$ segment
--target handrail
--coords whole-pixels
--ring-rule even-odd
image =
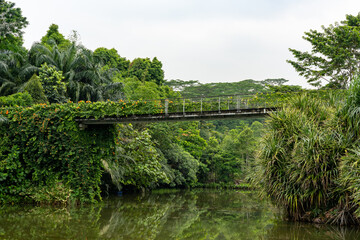
[[[146,101],[159,101],[167,99],[171,100],[194,99],[200,99],[224,97],[232,97],[237,96],[248,97],[265,95],[270,94],[268,95],[275,94],[284,94],[282,95],[291,94],[296,94],[308,92],[313,93],[311,92],[317,93],[321,92],[338,91],[342,91],[342,89],[331,90],[325,89],[314,90],[316,89],[312,90],[305,90],[297,91],[277,92],[256,92],[252,94],[248,93],[247,94],[243,93],[227,95],[221,95],[205,96],[187,97],[173,98],[169,98],[149,99],[145,99],[129,100],[125,98],[122,98],[122,100],[131,101],[137,101],[141,100]]]

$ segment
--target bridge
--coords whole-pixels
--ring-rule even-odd
[[[88,117],[90,118],[79,118],[75,120],[79,123],[80,128],[84,129],[89,125],[104,125],[120,123],[149,122],[172,121],[184,121],[205,120],[228,119],[235,118],[239,119],[254,118],[261,118],[276,110],[279,105],[278,101],[271,100],[266,94],[262,97],[258,97],[258,95],[222,95],[224,96],[206,97],[201,97],[188,99],[184,98],[168,99],[146,100],[145,103],[152,104],[157,106],[157,113],[150,113],[125,115],[111,116],[100,118]],[[134,100],[127,104],[132,104],[140,102]]]

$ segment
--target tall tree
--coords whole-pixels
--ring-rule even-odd
[[[165,81],[164,78],[164,71],[162,68],[163,64],[162,66],[161,60],[160,62],[156,57],[154,57],[151,63],[149,71],[150,75],[151,81],[155,82],[157,85],[162,86]]]
[[[65,82],[62,81],[64,78],[61,71],[57,71],[55,67],[50,67],[45,63],[40,67],[39,78],[41,83],[44,88],[44,92],[46,96],[50,103],[62,103],[66,102],[67,98],[66,97],[66,86]]]
[[[48,103],[48,100],[45,94],[45,91],[38,76],[34,74],[30,79],[29,81],[24,84],[23,92],[28,92],[31,96],[33,100],[34,103]]]
[[[136,77],[140,80],[143,81],[154,82],[158,85],[161,86],[165,82],[164,77],[164,72],[162,68],[162,64],[155,56],[152,61],[148,58],[137,58],[133,60],[130,64],[128,71],[128,76],[131,77]]]
[[[311,44],[312,48],[311,52],[304,52],[289,48],[296,60],[288,60],[288,61],[300,75],[305,77],[311,85],[319,87],[323,85],[323,81],[328,82],[327,86],[333,88],[348,88],[350,82],[354,75],[358,73],[360,69],[360,12],[357,16],[347,15],[346,20],[327,27],[322,26],[322,31],[312,30],[305,32],[305,36],[303,38]]]
[[[131,77],[136,77],[141,81],[149,81],[151,80],[151,76],[149,72],[149,70],[151,66],[151,60],[148,58],[135,58],[130,64],[128,71],[128,76]]]
[[[64,80],[67,84],[67,93],[72,101],[86,100],[97,101],[110,98],[115,100],[121,96],[122,90],[122,83],[113,83],[111,80],[111,73],[102,71],[102,64],[94,59],[94,55],[93,52],[81,46],[77,45],[73,42],[69,47],[63,50],[59,49],[56,44],[50,49],[39,43],[34,44],[30,50],[30,61],[36,66],[40,66],[44,63],[46,63],[50,66],[55,66],[57,71],[61,71],[65,79]]]
[[[120,56],[117,51],[116,49],[112,48],[113,49],[109,49],[102,47],[101,48],[97,48],[94,52],[94,56],[97,62],[98,61],[102,61],[105,66],[110,69],[112,68],[116,68],[121,73],[122,77],[126,77],[127,72],[130,64],[130,61],[125,58]]]
[[[28,24],[27,18],[22,16],[22,12],[20,8],[15,8],[15,3],[9,2],[4,0],[0,0],[0,50],[4,50],[19,51],[21,48],[23,41],[22,37],[23,35],[22,29],[25,28]]]
[[[59,29],[58,25],[54,24],[51,24],[46,34],[46,35],[41,38],[41,43],[46,46],[47,46],[50,48],[54,46],[55,45],[57,45],[59,49],[64,49],[68,48],[71,44],[71,41],[67,39],[60,33],[58,29]]]
[[[0,51],[0,95],[7,95],[15,93],[22,90],[24,85],[38,69],[38,68],[34,66],[29,63],[27,55],[18,52],[4,51]]]

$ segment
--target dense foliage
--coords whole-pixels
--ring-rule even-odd
[[[0,51],[8,50],[15,51],[23,51],[22,42],[23,28],[27,26],[28,22],[26,18],[22,16],[22,12],[20,8],[15,8],[15,4],[4,0],[0,0]]]
[[[357,224],[359,220],[359,185],[358,181],[359,171],[357,164],[359,153],[358,149],[359,135],[359,107],[360,79],[358,78],[353,81],[345,101],[340,95],[329,95],[328,99],[323,99],[306,94],[293,98],[282,110],[272,114],[265,128],[265,135],[262,141],[256,174],[257,181],[264,191],[268,195],[280,206],[286,209],[289,217],[295,220],[303,220],[319,222],[331,222],[341,224]]]
[[[133,136],[128,137],[121,129],[114,131],[114,127],[102,128],[91,128],[81,132],[74,118],[83,117],[97,117],[143,113],[158,113],[158,105],[142,102],[135,102],[128,104],[122,101],[118,102],[100,102],[94,103],[86,102],[47,105],[43,104],[33,105],[29,107],[14,106],[8,108],[7,103],[20,103],[30,95],[18,95],[19,101],[11,100],[15,96],[8,97],[7,101],[3,101],[6,107],[0,108],[0,114],[6,117],[10,121],[0,124],[1,133],[0,154],[0,201],[18,201],[22,199],[40,202],[53,202],[73,200],[80,201],[92,201],[100,198],[100,187],[103,165],[102,160],[107,161],[107,165],[125,168],[124,162],[128,161],[130,166],[120,183],[130,184],[146,187],[150,182],[157,181],[157,178],[166,180],[166,176],[160,171],[161,167],[157,161],[155,148],[151,148],[150,138],[144,133],[138,134],[133,131],[129,131]],[[135,138],[131,141],[125,138]],[[63,193],[62,197],[57,195]],[[134,143],[129,145],[129,141]]]
[[[1,98],[2,106],[0,114],[8,120],[0,123],[2,141],[0,146],[1,172],[0,202],[25,200],[30,201],[64,203],[93,201],[100,198],[100,184],[111,190],[110,182],[120,189],[128,185],[139,188],[155,187],[160,185],[176,187],[195,186],[200,179],[202,183],[234,183],[244,178],[244,169],[252,158],[256,144],[255,138],[261,136],[257,133],[261,128],[261,124],[255,121],[250,127],[244,123],[240,129],[230,131],[228,135],[219,135],[211,124],[199,127],[199,122],[170,124],[152,124],[149,131],[138,125],[138,130],[132,126],[120,125],[116,127],[90,127],[82,132],[74,119],[84,117],[93,117],[97,118],[138,114],[154,114],[162,112],[161,101],[127,101],[87,102],[55,104],[42,104],[32,105],[31,96],[26,92]],[[107,181],[104,172],[110,175],[111,182]],[[205,136],[201,137],[201,130]]]
[[[312,46],[311,52],[304,52],[294,49],[290,49],[296,60],[288,60],[289,63],[303,76],[308,79],[309,83],[315,86],[322,86],[324,81],[327,83],[326,87],[331,88],[348,88],[351,80],[359,71],[359,64],[360,56],[359,52],[360,44],[360,12],[357,16],[349,15],[346,16],[346,20],[327,27],[322,27],[323,31],[311,30],[305,33],[304,39],[309,42]]]

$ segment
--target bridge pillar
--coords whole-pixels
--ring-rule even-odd
[[[237,101],[236,108],[237,112],[239,112],[240,106],[240,99],[238,94],[237,96]]]
[[[165,99],[165,109],[164,113],[165,111],[165,116],[168,116],[169,115],[168,112],[169,100],[167,99]]]
[[[221,99],[219,96],[218,103],[218,112],[221,113]]]
[[[183,114],[185,117],[185,97],[183,100]]]

